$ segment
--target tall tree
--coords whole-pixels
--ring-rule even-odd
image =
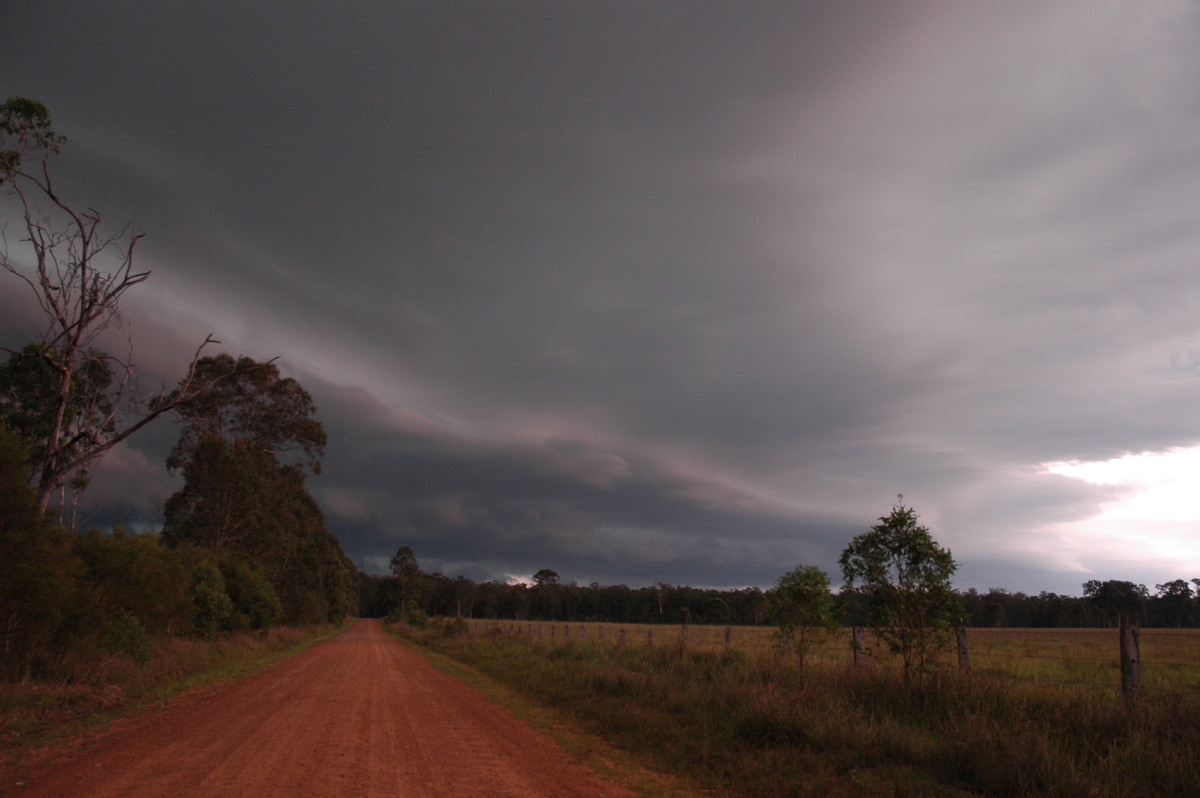
[[[245,445],[258,452],[317,474],[327,439],[322,425],[314,418],[315,406],[311,397],[295,379],[282,377],[273,361],[259,362],[246,356],[235,358],[226,353],[200,358],[194,366],[192,378],[210,386],[204,393],[188,395],[189,385],[183,384],[164,399],[176,411],[181,423],[181,435],[167,462],[169,470],[180,468],[189,461],[204,442],[219,439],[228,443]]]
[[[859,589],[863,596],[868,617],[877,634],[902,661],[906,680],[925,672],[933,653],[948,643],[949,632],[959,613],[959,602],[949,580],[957,567],[950,552],[937,544],[926,527],[919,525],[917,512],[904,504],[900,496],[892,511],[867,532],[854,538],[840,557],[846,589]]]
[[[163,538],[170,546],[188,543],[222,551],[242,552],[262,565],[283,606],[284,620],[291,622],[334,620],[353,610],[358,598],[357,570],[348,562],[335,537],[326,529],[320,509],[305,487],[306,472],[318,473],[326,439],[310,396],[296,380],[282,377],[274,364],[222,354],[199,359],[194,370],[197,378],[213,384],[203,395],[178,400],[170,395],[181,424],[181,437],[168,458],[168,469],[182,469],[185,485],[166,501]]]
[[[66,139],[54,132],[50,113],[39,101],[13,96],[0,106],[0,188],[17,200],[24,226],[23,242],[29,246],[29,259],[10,258],[6,245],[0,251],[0,267],[28,285],[45,318],[41,341],[32,349],[6,351],[42,362],[50,379],[36,390],[45,392],[40,445],[33,446],[34,483],[39,507],[45,512],[57,492],[61,494],[71,475],[95,462],[113,447],[173,407],[174,403],[202,392],[208,385],[195,379],[194,363],[211,338],[202,343],[176,393],[168,401],[164,389],[153,402],[135,392],[136,371],[131,359],[113,356],[98,347],[100,335],[123,324],[120,305],[124,292],[145,281],[151,273],[134,269],[134,253],[141,236],[126,227],[110,234],[95,209],[79,210],[60,196],[52,180],[48,159],[59,151]],[[74,415],[75,429],[71,430],[72,408],[87,407],[88,413]]]
[[[405,545],[399,547],[390,560],[389,569],[392,575],[394,588],[393,609],[403,614],[409,610],[409,603],[414,597],[418,581],[422,574],[416,557],[411,547]]]

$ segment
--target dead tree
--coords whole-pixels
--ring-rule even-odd
[[[29,287],[45,319],[39,343],[19,351],[7,349],[15,357],[34,357],[44,362],[52,376],[41,411],[45,414],[39,432],[32,478],[43,512],[58,494],[60,501],[60,522],[66,505],[66,490],[71,481],[119,443],[183,401],[206,389],[209,383],[194,382],[196,362],[205,346],[216,341],[209,335],[197,349],[179,388],[169,394],[165,387],[155,396],[138,395],[135,365],[128,353],[122,358],[100,350],[98,338],[108,330],[122,327],[121,300],[125,292],[148,279],[150,273],[134,268],[135,247],[142,236],[127,226],[112,234],[104,230],[99,212],[70,205],[57,193],[49,167],[50,156],[58,152],[65,139],[53,132],[49,111],[37,101],[15,96],[0,106],[0,189],[16,199],[25,230],[20,243],[29,245],[29,260],[9,258],[7,236],[0,251],[0,266]],[[108,375],[106,379],[83,380],[88,373]]]

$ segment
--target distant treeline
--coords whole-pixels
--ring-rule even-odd
[[[361,613],[371,617],[415,615],[547,621],[663,624],[772,625],[773,590],[746,588],[729,590],[707,589],[661,583],[644,587],[614,585],[562,583],[555,571],[540,570],[533,585],[474,581],[411,569],[405,577],[368,575],[362,576]],[[1200,627],[1200,579],[1178,580],[1157,586],[1153,593],[1144,586],[1117,580],[1085,583],[1083,597],[1044,592],[1034,595],[998,589],[960,592],[963,625],[973,627],[1101,627],[1115,625],[1122,614],[1141,625],[1159,627]],[[836,614],[845,625],[859,624],[859,595],[845,591],[834,595]]]

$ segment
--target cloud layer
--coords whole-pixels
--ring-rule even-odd
[[[554,567],[565,579],[763,586],[800,560],[836,571],[837,553],[903,493],[960,561],[962,586],[1071,591],[1091,576],[1155,582],[1186,575],[1187,557],[1142,559],[1134,537],[1096,552],[1086,528],[1115,490],[1044,470],[1041,464],[1190,446],[1200,441],[1197,380],[1199,122],[1197,11],[1188,3],[1024,2],[1002,4],[718,3],[220,3],[190,10],[138,3],[49,2],[7,8],[0,43],[7,92],[41,98],[71,142],[59,165],[64,188],[113,219],[137,219],[155,276],[129,308],[150,370],[167,376],[210,330],[230,349],[279,361],[315,395],[331,440],[324,474],[312,484],[333,528],[362,567],[378,568],[400,544],[412,545],[424,566],[484,579]],[[94,497],[97,519],[118,512],[150,523],[172,483],[147,471],[171,444],[165,427],[113,460]],[[0,284],[6,320],[24,312],[18,283]],[[4,344],[29,328],[7,321]]]

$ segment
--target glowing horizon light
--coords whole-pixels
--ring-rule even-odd
[[[1152,521],[1192,521],[1200,523],[1200,447],[1128,455],[1105,461],[1047,463],[1043,466],[1047,472],[1082,480],[1091,484],[1120,486],[1129,490],[1130,494],[1111,503],[1104,513]]]
[[[1200,446],[1127,455],[1103,461],[1078,461],[1046,463],[1041,466],[1045,472],[1115,489],[1111,499],[1100,504],[1098,515],[1069,525],[1071,536],[1096,547],[1092,554],[1107,555],[1105,559],[1177,564],[1181,568],[1195,568],[1200,561]]]

